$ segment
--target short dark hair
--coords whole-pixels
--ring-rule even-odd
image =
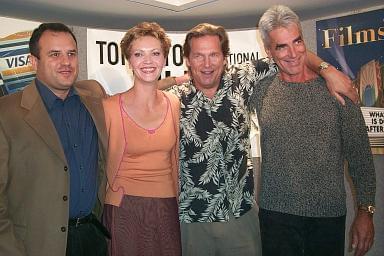
[[[46,31],[63,32],[68,33],[72,36],[75,41],[77,46],[77,41],[75,36],[70,28],[64,24],[60,23],[42,23],[35,29],[34,30],[31,37],[29,41],[29,46],[30,54],[38,58],[39,58],[40,49],[39,46],[39,41],[43,33]]]
[[[207,23],[202,23],[200,24],[199,24],[193,28],[187,33],[185,41],[183,47],[183,53],[184,57],[188,58],[191,51],[191,41],[193,38],[197,38],[209,35],[214,36],[218,36],[220,41],[221,48],[222,54],[223,52],[224,57],[228,57],[230,52],[228,35],[224,28],[224,27]]]

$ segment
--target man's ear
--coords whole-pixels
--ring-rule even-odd
[[[185,64],[187,67],[189,71],[190,65],[190,63],[188,58],[184,57]]]
[[[265,51],[267,55],[271,60],[272,58],[272,57],[271,53],[270,48],[265,47]]]
[[[38,62],[39,61],[37,57],[31,54],[30,55],[29,60],[31,65],[34,71],[35,70],[36,72],[37,68]]]

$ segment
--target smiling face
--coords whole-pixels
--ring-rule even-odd
[[[301,78],[304,73],[305,69],[306,51],[306,47],[299,29],[296,24],[292,24],[286,27],[280,27],[272,30],[269,34],[269,46],[265,49],[269,57],[272,57],[279,68],[281,77],[284,81],[291,82],[298,82]]]
[[[157,38],[150,36],[143,36],[133,41],[131,47],[130,52],[129,63],[130,67],[133,71],[135,77],[135,81],[150,83],[156,82],[156,84],[162,70],[165,64],[165,58],[161,43]]]
[[[39,50],[39,55],[38,57],[31,55],[31,61],[32,65],[36,72],[36,77],[42,82],[56,95],[61,98],[65,97],[77,78],[78,74],[78,64],[77,45],[71,34],[64,32],[57,32],[46,30],[42,35],[38,43]]]
[[[189,69],[190,74],[193,79],[195,87],[203,92],[209,90],[217,90],[220,83],[221,77],[223,73],[226,62],[226,60],[222,52],[219,37],[215,35],[204,35],[206,36],[192,38],[190,42],[190,48],[191,48],[189,56],[188,55],[186,59],[186,63]]]

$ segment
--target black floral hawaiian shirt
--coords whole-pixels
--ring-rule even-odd
[[[231,213],[237,218],[244,214],[254,206],[254,187],[253,170],[250,155],[250,144],[249,140],[250,120],[247,108],[247,104],[254,87],[258,81],[269,75],[276,73],[276,66],[269,66],[265,61],[255,61],[232,67],[223,74],[219,88],[214,97],[210,99],[194,87],[192,80],[180,86],[171,87],[170,91],[178,95],[181,101],[180,134],[180,180],[179,215],[181,223],[206,222],[221,222],[228,221]]]

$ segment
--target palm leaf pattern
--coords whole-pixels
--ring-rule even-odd
[[[173,87],[169,90],[178,95],[181,101],[180,134],[180,180],[179,215],[180,221],[184,223],[228,221],[231,212],[236,218],[247,212],[254,205],[254,191],[253,174],[249,151],[250,147],[249,138],[250,120],[246,106],[254,88],[259,80],[276,72],[276,66],[270,66],[264,61],[258,61],[232,66],[223,74],[218,91],[212,99],[208,98],[194,87],[192,81],[179,86]]]

